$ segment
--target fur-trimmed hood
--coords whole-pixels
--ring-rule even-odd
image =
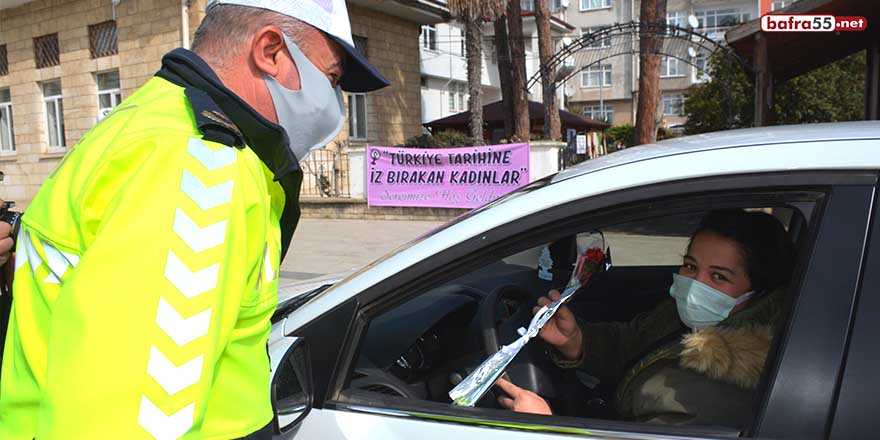
[[[712,327],[696,330],[684,336],[681,341],[681,350],[679,363],[681,367],[699,372],[711,378],[733,384],[745,389],[753,389],[760,379],[773,335],[773,329],[768,325],[751,325],[739,327]]]

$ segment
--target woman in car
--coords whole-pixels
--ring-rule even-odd
[[[772,338],[781,323],[783,288],[789,279],[793,264],[793,248],[785,230],[778,220],[766,213],[737,210],[721,210],[708,213],[692,236],[678,273],[673,275],[670,296],[651,311],[626,322],[580,322],[567,307],[562,307],[542,329],[538,336],[555,349],[550,353],[555,363],[562,368],[576,368],[606,383],[617,383],[614,404],[617,413],[625,419],[643,422],[744,426],[751,416],[754,403],[753,391],[759,381]],[[506,408],[521,412],[552,414],[549,405],[539,396],[501,379],[497,384],[509,397],[499,397],[499,403]],[[540,307],[560,297],[555,290],[537,301]]]

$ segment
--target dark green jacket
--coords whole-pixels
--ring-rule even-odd
[[[742,427],[752,415],[753,391],[760,377],[772,337],[780,320],[783,295],[780,290],[753,299],[750,305],[716,326],[696,331],[686,331],[679,318],[674,299],[670,298],[663,301],[654,309],[627,322],[580,323],[584,338],[583,357],[577,361],[567,361],[554,353],[554,361],[562,368],[577,368],[597,378],[604,383],[617,383],[614,406],[623,418],[643,422],[680,423]]]

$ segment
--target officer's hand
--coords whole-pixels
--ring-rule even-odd
[[[538,334],[539,338],[553,346],[566,358],[570,360],[576,360],[581,358],[583,347],[583,336],[580,328],[572,312],[564,305],[558,309],[554,315],[542,328]],[[546,297],[542,297],[538,299],[538,305],[533,309],[533,313],[537,313],[541,307],[546,306],[559,299],[561,295],[557,290],[551,290]]]
[[[13,238],[10,236],[12,227],[8,223],[0,222],[0,265],[5,264],[9,259],[13,250]]]
[[[552,415],[552,411],[546,401],[536,394],[530,391],[519,387],[499,377],[495,384],[510,397],[506,397],[502,396],[498,398],[498,403],[504,408],[518,412],[548,415]]]

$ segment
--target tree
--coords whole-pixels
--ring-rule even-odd
[[[483,140],[482,90],[481,85],[482,63],[482,24],[489,21],[493,21],[504,13],[506,5],[505,0],[449,0],[448,4],[451,14],[465,24],[465,38],[468,84],[469,93],[470,125],[471,136],[479,140]]]
[[[513,92],[513,85],[511,56],[508,38],[508,34],[507,21],[505,17],[500,17],[494,21],[494,39],[495,43],[496,57],[498,64],[502,111],[504,119],[505,138],[509,140],[515,131],[513,104],[512,98]]]
[[[510,56],[511,60],[512,93],[511,98],[513,110],[514,133],[519,141],[529,142],[531,129],[526,84],[525,44],[523,32],[521,0],[508,0],[507,11],[507,18]]]
[[[559,111],[559,103],[556,96],[554,72],[550,71],[549,66],[554,53],[551,30],[549,0],[535,0],[535,13],[539,45],[539,55],[542,74],[542,91],[544,107],[544,134],[546,138],[553,140],[561,140],[561,125]]]
[[[774,102],[777,124],[792,124],[857,120],[862,119],[864,107],[865,53],[862,51],[777,85],[774,92]],[[710,56],[708,66],[710,81],[690,87],[685,103],[685,113],[688,118],[684,125],[685,134],[693,134],[752,126],[754,121],[754,88],[742,66],[719,53]]]
[[[723,52],[717,52],[710,55],[707,64],[707,73],[711,79],[704,83],[692,85],[689,89],[685,101],[685,113],[688,117],[684,125],[684,133],[693,134],[736,128],[751,127],[754,119],[753,87],[749,77],[738,62],[728,59]]]
[[[636,140],[638,144],[652,143],[656,136],[656,113],[660,98],[659,81],[661,60],[657,52],[663,42],[662,37],[650,32],[642,31],[639,38],[639,85],[638,102],[636,118]],[[656,26],[665,24],[666,8],[666,0],[641,0],[640,13],[640,21],[641,25]]]

